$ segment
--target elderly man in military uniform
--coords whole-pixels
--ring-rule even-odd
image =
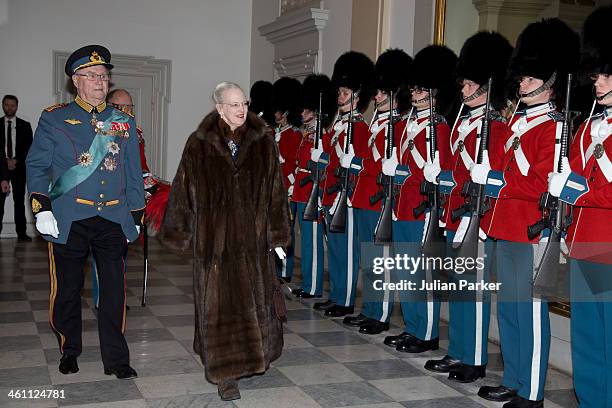
[[[77,50],[68,58],[65,68],[77,91],[75,102],[51,106],[42,112],[32,146],[26,160],[28,189],[37,229],[49,243],[50,277],[50,324],[58,339],[61,353],[59,371],[64,374],[75,373],[79,370],[77,360],[82,350],[81,331],[81,300],[80,293],[84,280],[83,268],[91,247],[99,273],[100,294],[98,316],[99,339],[105,374],[124,379],[136,377],[136,372],[129,366],[129,350],[124,336],[126,299],[124,258],[128,243],[137,239],[144,212],[144,195],[135,122],[131,116],[107,105],[105,101],[108,89],[111,54],[104,46],[90,45]]]

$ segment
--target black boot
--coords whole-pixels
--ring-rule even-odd
[[[304,293],[304,290],[300,288],[296,289],[294,289],[290,292],[294,295],[299,297],[299,294]]]
[[[543,405],[543,400],[535,401],[529,400],[517,395],[517,396],[505,404],[504,403],[503,408],[543,408],[544,404]]]
[[[492,401],[500,402],[509,401],[514,398],[517,394],[517,390],[513,389],[501,385],[499,386],[484,386],[479,389],[478,395],[482,398]]]
[[[414,337],[410,334],[405,332],[403,332],[398,335],[394,336],[389,336],[385,337],[384,342],[384,344],[388,346],[397,347],[399,344],[409,340]]]
[[[439,337],[431,340],[422,340],[415,337],[409,341],[399,344],[396,348],[397,351],[411,353],[420,353],[431,350],[437,350],[439,347]]]
[[[461,361],[453,358],[448,355],[447,354],[444,358],[436,360],[428,360],[425,364],[424,368],[430,371],[440,373],[447,373],[461,365]]]
[[[118,364],[113,367],[104,369],[104,372],[106,375],[110,375],[114,374],[118,379],[129,379],[137,377],[137,372],[128,364]]]
[[[326,300],[328,301],[314,303],[313,308],[313,309],[318,310],[326,310],[334,306],[335,304],[336,303],[330,300]]]
[[[456,382],[465,383],[470,383],[475,381],[486,376],[486,365],[477,366],[473,365],[464,364],[460,364],[458,367],[454,368],[450,371],[448,379]]]
[[[355,316],[348,316],[343,319],[343,324],[344,324],[355,327],[359,327],[364,324],[371,320],[364,315],[360,313],[359,315]]]
[[[371,319],[370,321],[365,324],[360,326],[359,332],[363,334],[369,334],[373,335],[381,333],[381,332],[389,330],[389,323],[382,322],[375,320]]]
[[[326,310],[325,311],[325,316],[334,317],[341,317],[354,313],[354,306],[346,306],[334,305],[334,306]]]
[[[77,358],[74,356],[64,354],[61,359],[59,366],[59,370],[62,374],[66,374],[77,373],[79,369],[77,362]]]

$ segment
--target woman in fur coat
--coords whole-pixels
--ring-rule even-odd
[[[160,233],[161,243],[176,251],[193,253],[193,277],[195,312],[195,328],[194,349],[201,357],[208,380],[218,384],[219,394],[224,401],[240,398],[237,382],[238,378],[265,372],[271,362],[280,356],[283,345],[282,322],[284,315],[284,302],[274,270],[274,256],[284,257],[283,247],[290,245],[289,214],[276,143],[262,120],[248,110],[248,103],[242,90],[237,84],[222,82],[215,89],[213,97],[217,109],[207,115],[188,139],[173,183],[168,205]]]

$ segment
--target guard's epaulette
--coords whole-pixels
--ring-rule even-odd
[[[434,122],[437,124],[447,124],[446,118],[440,114],[436,113],[434,113]]]
[[[46,108],[45,109],[46,112],[51,112],[64,107],[68,105],[68,103],[57,103],[59,104],[55,104]]]
[[[505,124],[507,123],[507,119],[503,116],[502,116],[500,112],[496,111],[491,111],[490,113],[490,117],[491,121],[497,121]]]
[[[354,115],[352,119],[352,122],[355,123],[361,122],[365,122],[365,121],[362,115]]]
[[[556,122],[560,122],[564,120],[563,114],[557,111],[551,111],[549,112],[548,113],[549,117],[550,117]]]

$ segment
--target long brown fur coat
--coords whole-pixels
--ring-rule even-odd
[[[271,294],[277,282],[274,270],[274,247],[287,247],[291,241],[287,200],[276,145],[272,134],[267,131],[263,122],[250,112],[245,123],[246,131],[242,133],[237,160],[233,161],[219,122],[219,114],[215,111],[207,115],[186,143],[180,164],[173,182],[168,205],[160,233],[161,242],[173,250],[183,252],[194,251],[193,277],[195,312],[195,327],[194,350],[201,356],[208,380],[215,383],[227,379],[233,379],[264,372],[272,361],[279,357],[283,346],[282,322],[276,317]]]

